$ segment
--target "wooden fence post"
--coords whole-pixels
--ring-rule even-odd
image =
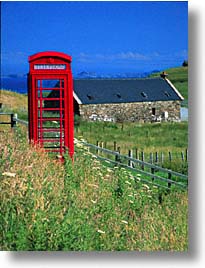
[[[145,162],[144,161],[144,152],[142,150],[141,155],[141,161]],[[141,169],[144,170],[144,164],[142,164]]]
[[[182,150],[181,155],[182,161],[184,161],[184,152]]]
[[[132,149],[130,150],[128,150],[128,157],[133,158],[133,153]],[[133,167],[134,167],[134,165],[133,161],[129,160],[128,161],[128,166]]]
[[[158,152],[156,152],[155,155],[155,162],[158,163]]]
[[[12,113],[11,116],[11,128],[15,127],[16,126],[16,122],[15,118],[16,120],[16,115]]]
[[[171,152],[167,153],[169,154],[169,160],[171,163],[172,159],[172,153]]]
[[[161,152],[161,161],[162,165],[164,161],[164,154],[165,153]]]
[[[168,173],[168,179],[171,180],[171,178],[172,174],[170,173]],[[168,188],[171,188],[171,182],[168,182]]]
[[[105,140],[104,144],[104,148],[107,148],[107,142]]]
[[[117,148],[117,153],[118,153],[115,157],[115,161],[117,162],[121,162],[120,158],[119,154],[120,156],[120,147]]]
[[[138,153],[138,148],[136,148],[135,151],[135,157],[138,161],[139,158]],[[136,167],[138,165],[136,162]]]
[[[138,148],[136,148],[135,153],[135,158],[138,159]]]
[[[96,154],[98,155],[99,154],[99,150],[97,148],[96,150]],[[99,141],[97,141],[96,144],[97,147],[99,147]]]
[[[117,151],[117,144],[115,140],[114,143],[114,151]]]
[[[188,159],[188,149],[186,149],[185,154],[185,160],[187,163]]]
[[[153,153],[150,153],[150,163],[153,164]]]
[[[151,170],[151,172],[154,176],[155,168],[152,167]],[[154,177],[151,177],[152,181],[154,181]]]

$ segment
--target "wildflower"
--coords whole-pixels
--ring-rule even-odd
[[[97,200],[92,200],[91,198],[91,202],[94,204],[98,203],[97,202]]]
[[[5,172],[1,174],[4,176],[13,177],[17,176],[16,175],[16,173],[6,172]]]
[[[105,234],[105,232],[99,229],[96,231],[101,234]]]
[[[28,168],[32,168],[33,166],[33,164],[32,164],[28,166],[26,167]]]
[[[80,148],[83,148],[83,145],[79,143],[76,143],[76,146]]]
[[[89,184],[87,185],[95,188],[99,188],[98,185],[93,184]]]
[[[94,170],[98,170],[102,169],[98,166],[95,166],[91,168]]]
[[[94,159],[93,162],[94,163],[99,164],[100,163],[99,160]],[[92,157],[94,158],[98,158],[97,157],[93,155]]]
[[[124,220],[121,220],[122,223],[127,224],[128,224],[128,222]]]
[[[145,184],[143,184],[144,188],[149,189],[149,186]]]

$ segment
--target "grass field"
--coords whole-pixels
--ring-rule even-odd
[[[8,112],[17,113],[19,117],[20,118],[24,120],[28,120],[28,96],[23,94],[21,94],[7,90],[0,90],[0,103],[4,104],[3,105],[2,110],[4,112]]]
[[[148,162],[150,161],[150,154],[154,154],[157,152],[159,156],[164,155],[164,159],[168,161],[164,162],[164,167],[180,172],[184,172],[187,174],[188,170],[188,166],[187,162],[182,162],[181,153],[185,153],[188,146],[188,122],[174,123],[141,124],[137,123],[124,123],[123,125],[119,123],[93,122],[81,122],[80,125],[75,127],[75,137],[80,139],[83,138],[88,142],[94,144],[98,142],[108,149],[114,150],[114,142],[116,142],[116,148],[120,147],[120,153],[128,155],[128,150],[132,149],[135,158],[137,149],[139,159],[142,152],[144,153],[144,160]],[[172,163],[168,162],[169,151],[173,157]]]
[[[67,158],[64,165],[51,159],[40,149],[28,145],[25,129],[17,128],[16,133],[8,132],[0,136],[0,181],[1,185],[0,200],[0,246],[1,250],[64,250],[85,251],[98,250],[115,251],[123,250],[152,251],[186,251],[188,247],[188,204],[187,191],[176,191],[168,193],[140,182],[140,174],[137,181],[126,170],[117,168],[111,169],[104,166],[87,152],[80,147],[76,147],[74,164]]]
[[[138,123],[124,123],[123,125],[119,123],[93,122],[84,122],[79,123],[81,125],[75,128],[75,133],[76,137],[82,137],[86,139],[91,143],[96,144],[96,140],[107,142],[107,144],[111,143],[113,146],[113,141],[117,141],[117,143],[121,148],[122,151],[128,148],[138,148],[149,151],[153,151],[161,149],[166,150],[171,150],[169,149],[177,150],[183,148],[187,148],[188,144],[188,122],[174,123],[159,123],[155,124],[145,123],[142,124]]]

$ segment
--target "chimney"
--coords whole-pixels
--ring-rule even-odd
[[[167,73],[163,71],[160,75],[160,78],[161,76],[164,80],[168,75]]]

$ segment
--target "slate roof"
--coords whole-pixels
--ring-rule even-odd
[[[129,79],[82,79],[74,80],[74,90],[76,98],[83,104],[92,104],[115,103],[142,102],[149,101],[149,102],[156,101],[181,100],[183,100],[183,98],[172,85],[169,81],[164,79],[160,78]]]

